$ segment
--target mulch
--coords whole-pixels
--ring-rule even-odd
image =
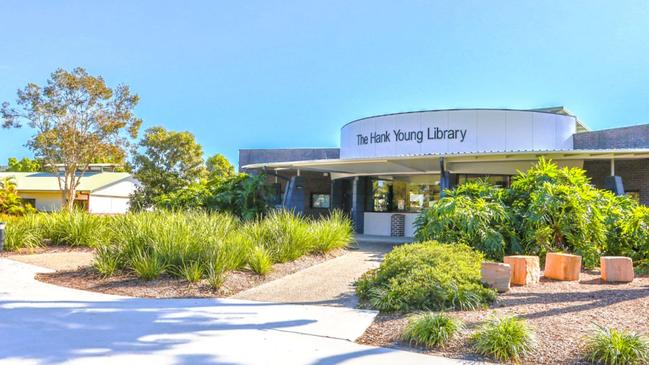
[[[407,316],[396,314],[380,314],[361,338],[356,341],[365,344],[406,349],[459,359],[473,360],[482,359],[472,351],[469,336],[482,323],[494,317],[513,315],[526,319],[536,334],[535,350],[524,359],[524,364],[578,364],[587,363],[582,359],[581,348],[585,336],[598,325],[631,331],[649,336],[649,277],[638,277],[630,284],[614,284],[601,282],[598,271],[581,272],[580,280],[573,282],[561,282],[542,278],[539,284],[522,287],[513,287],[509,292],[499,295],[497,301],[491,305],[489,309],[467,312],[450,312],[449,314],[463,320],[466,326],[465,330],[444,349],[430,350],[409,348],[407,344],[400,341],[399,337],[407,322]]]
[[[36,279],[45,282],[61,286],[84,290],[116,295],[149,298],[186,298],[227,297],[245,290],[282,277],[344,254],[346,250],[340,249],[324,254],[303,256],[295,261],[273,265],[273,270],[265,276],[258,275],[253,272],[245,270],[227,272],[224,284],[217,290],[213,289],[206,280],[195,283],[190,283],[185,280],[165,275],[156,280],[146,281],[138,278],[135,274],[128,272],[105,278],[99,275],[97,271],[91,266],[86,266],[73,270],[37,274]]]

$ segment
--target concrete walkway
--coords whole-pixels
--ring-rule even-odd
[[[354,293],[353,283],[364,273],[370,269],[378,267],[383,257],[397,242],[386,242],[385,238],[378,240],[362,237],[349,253],[308,268],[295,273],[239,293],[233,297],[240,299],[287,303],[314,304],[354,308],[359,303]]]
[[[360,345],[353,342],[373,320],[375,312],[333,307],[278,304],[237,300],[209,299],[151,299],[120,297],[65,288],[39,282],[33,279],[36,273],[50,270],[0,258],[0,364],[285,364],[460,364],[465,362],[392,349]]]

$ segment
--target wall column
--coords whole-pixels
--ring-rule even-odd
[[[366,201],[366,191],[367,177],[354,177],[352,183],[352,220],[355,232],[361,234],[363,233],[364,229],[364,216]]]

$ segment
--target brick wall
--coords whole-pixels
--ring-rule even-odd
[[[649,148],[649,124],[603,130],[578,133],[573,136],[574,149],[600,149]]]
[[[640,198],[640,202],[649,206],[649,159],[641,159],[637,160],[615,160],[615,174],[622,177],[624,187],[625,191],[635,191],[639,192]],[[604,188],[604,178],[610,175],[610,161],[604,160],[595,160],[591,161],[584,161],[584,167],[593,184],[599,188]]]

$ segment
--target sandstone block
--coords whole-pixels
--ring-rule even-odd
[[[486,285],[495,289],[499,292],[506,292],[510,289],[511,272],[511,268],[509,264],[488,262],[483,262],[481,269],[482,282]]]
[[[613,282],[629,282],[633,281],[634,277],[633,263],[631,258],[627,257],[613,256],[604,256],[600,258],[601,275],[602,281]]]
[[[512,272],[511,279],[511,285],[521,285],[521,286],[538,283],[540,278],[540,272],[539,257],[536,256],[513,255],[515,256],[508,256],[504,257],[504,263],[509,264],[511,267]]]
[[[544,276],[551,279],[566,281],[574,281],[579,280],[579,276],[581,268],[581,256],[562,253],[548,253],[546,256]]]

